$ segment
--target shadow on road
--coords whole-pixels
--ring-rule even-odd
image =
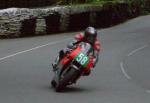
[[[77,93],[86,92],[90,92],[94,91],[94,90],[90,88],[85,88],[87,87],[83,88],[85,87],[79,87],[70,86],[66,87],[62,92],[59,93],[75,93],[79,92]],[[43,89],[50,92],[55,92],[55,89],[53,87],[49,86],[46,86],[41,88]]]
[[[91,90],[89,89],[77,87],[69,86],[70,87],[66,87],[62,92],[63,93],[70,93],[73,92],[71,93],[76,92],[89,92]]]

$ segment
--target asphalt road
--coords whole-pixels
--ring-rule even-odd
[[[92,72],[91,76],[81,78],[76,85],[71,86],[62,93],[56,93],[50,86],[50,81],[52,78],[53,74],[51,70],[51,63],[55,58],[59,50],[65,46],[73,37],[75,33],[70,33],[58,35],[46,36],[42,36],[29,38],[25,38],[4,40],[0,40],[0,103],[150,103],[150,44],[150,16],[144,16],[129,21],[123,24],[107,29],[99,30],[99,38],[102,44],[102,49],[99,62],[96,67]]]

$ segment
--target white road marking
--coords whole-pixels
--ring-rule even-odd
[[[139,48],[134,50],[127,55],[128,56],[130,56],[139,51],[147,47],[149,45],[145,45]]]
[[[146,92],[150,94],[150,90],[146,90]]]
[[[69,38],[70,39],[65,39],[60,41],[50,42],[46,44],[35,47],[30,49],[18,52],[4,57],[0,58],[0,62],[1,61],[8,58],[13,57],[17,55],[25,53],[31,51],[41,48],[47,46],[59,43],[69,40],[71,39]]]
[[[120,66],[122,71],[124,75],[127,79],[131,79],[131,78],[126,72],[123,66],[123,62],[120,62]]]

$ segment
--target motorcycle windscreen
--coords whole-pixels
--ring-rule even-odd
[[[87,55],[90,51],[91,51],[92,47],[89,43],[82,42],[81,45],[81,52]]]

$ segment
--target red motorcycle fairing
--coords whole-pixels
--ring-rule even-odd
[[[67,54],[60,62],[60,64],[63,70],[64,69],[65,69],[68,64],[76,57],[81,50],[81,47],[78,45],[77,47],[68,53]],[[88,63],[87,64],[83,69],[84,71],[82,72],[89,72],[89,71],[93,65],[93,58],[90,57]],[[82,74],[82,73],[81,72],[81,74]]]

